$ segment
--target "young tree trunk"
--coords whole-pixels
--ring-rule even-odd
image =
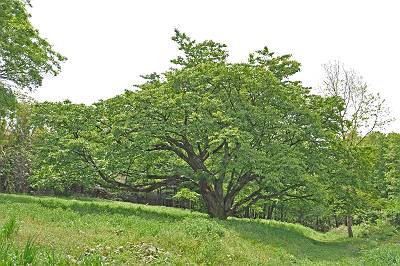
[[[280,221],[284,221],[284,217],[285,215],[284,210],[284,206],[281,205],[280,208]]]
[[[353,224],[352,216],[350,215],[349,214],[346,218],[347,227],[348,235],[349,238],[352,238],[353,236],[352,224]]]
[[[273,214],[275,207],[275,203],[272,203],[271,206],[268,206],[267,215],[266,219],[271,220],[273,216]]]
[[[336,215],[334,215],[335,225],[337,229],[340,225],[339,221]]]
[[[303,218],[304,214],[303,211],[300,211],[297,221],[298,223],[302,224],[303,222]]]
[[[6,178],[4,176],[0,175],[0,191],[1,193],[6,192],[6,180],[5,182]]]
[[[246,218],[250,218],[250,210],[249,206],[246,206],[244,209],[244,217]]]

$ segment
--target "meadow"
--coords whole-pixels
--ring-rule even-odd
[[[149,206],[122,202],[93,199],[65,199],[50,197],[40,197],[0,194],[0,224],[1,230],[0,265],[141,265],[145,264],[158,265],[400,265],[400,247],[397,243],[400,239],[394,232],[378,233],[362,237],[360,227],[355,227],[356,237],[352,239],[346,238],[345,230],[340,228],[326,233],[321,233],[297,224],[292,224],[274,221],[231,218],[225,221],[211,219],[203,214],[175,208]]]

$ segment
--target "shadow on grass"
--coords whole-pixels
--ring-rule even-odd
[[[143,219],[156,220],[162,222],[175,222],[183,219],[188,215],[197,215],[201,216],[201,214],[185,212],[185,211],[172,208],[162,207],[148,207],[144,205],[140,206],[133,204],[129,207],[130,203],[120,203],[129,206],[121,206],[115,202],[100,201],[95,199],[85,199],[85,202],[80,199],[71,199],[55,198],[19,195],[12,195],[0,194],[0,204],[14,203],[31,204],[37,204],[43,208],[52,209],[57,209],[70,210],[80,214],[81,215],[90,215],[94,214],[99,215],[121,215],[127,217],[138,217]]]
[[[351,244],[353,243],[345,239],[341,240],[325,241],[316,240],[307,235],[307,229],[296,225],[287,224],[276,222],[269,222],[253,220],[243,220],[232,219],[225,222],[226,228],[237,232],[241,237],[250,241],[256,241],[260,243],[283,251],[294,256],[295,260],[294,262],[304,260],[323,263],[330,262],[337,262],[345,258],[356,258],[359,250]]]

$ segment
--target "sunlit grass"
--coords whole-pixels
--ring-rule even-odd
[[[220,221],[207,218],[204,214],[175,208],[159,207],[102,200],[83,199],[79,200],[0,194],[0,224],[3,239],[8,239],[0,248],[0,265],[4,256],[13,257],[3,254],[13,254],[21,259],[17,262],[22,265],[23,259],[37,265],[100,265],[104,264],[117,265],[125,264],[192,265],[357,265],[374,265],[380,258],[393,260],[398,259],[396,252],[400,253],[399,247],[395,244],[389,244],[364,238],[347,239],[341,231],[323,234],[297,224],[291,224],[273,221],[242,219],[231,218],[226,221]],[[390,247],[390,253],[384,253],[386,245]]]

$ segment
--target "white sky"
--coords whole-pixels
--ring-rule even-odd
[[[280,54],[292,53],[295,59],[302,63],[302,72],[296,77],[306,85],[317,87],[322,77],[322,64],[334,60],[341,61],[361,74],[374,92],[378,92],[385,98],[394,118],[400,117],[399,65],[400,61],[400,2],[395,0],[366,1],[358,0],[304,0],[262,1],[206,0],[200,1],[184,0],[32,0],[32,22],[40,32],[55,48],[69,59],[63,66],[60,76],[46,78],[43,85],[34,95],[35,99],[56,101],[69,99],[75,102],[91,103],[99,99],[105,99],[118,94],[140,82],[140,75],[155,72],[161,72],[170,67],[170,59],[175,58],[178,52],[174,44],[170,39],[176,27],[197,40],[210,39],[228,44],[231,56],[230,60],[245,60],[249,52],[260,49],[266,45],[272,50]],[[387,130],[400,132],[400,119],[396,120]]]

